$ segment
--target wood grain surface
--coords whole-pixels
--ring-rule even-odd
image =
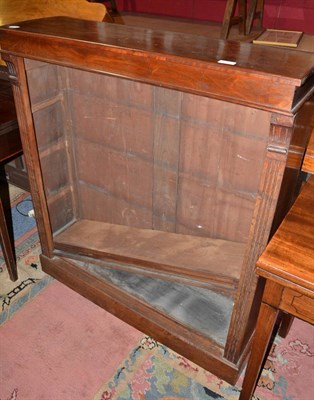
[[[266,277],[274,275],[280,279],[289,281],[313,292],[314,288],[314,223],[313,219],[314,201],[314,181],[312,176],[303,189],[299,197],[288,214],[257,263],[257,270],[259,274]]]
[[[46,19],[22,22],[17,30],[6,27],[0,28],[0,40],[3,53],[7,51],[20,56],[26,55],[47,61],[57,59],[61,65],[76,65],[80,68],[109,73],[147,82],[214,97],[269,110],[277,110],[290,115],[293,107],[301,107],[304,93],[303,84],[313,73],[313,55],[309,53],[289,51],[244,43],[231,41],[213,40],[203,37],[171,32],[153,31],[140,28],[61,17],[55,17]],[[234,61],[236,65],[227,65],[219,63],[220,60]],[[85,46],[86,41],[90,42],[90,46]],[[307,87],[304,94],[308,93]],[[295,104],[294,97],[298,100]]]
[[[303,112],[314,90],[314,58],[312,54],[217,40],[171,32],[165,32],[59,17],[21,23],[19,28],[0,27],[1,52],[7,62],[17,107],[19,123],[43,252],[43,269],[72,288],[126,321],[151,334],[224,379],[234,382],[246,359],[261,299],[261,292],[255,272],[255,264],[268,242],[273,226],[280,222],[297,194],[299,171],[309,134]],[[139,275],[141,284],[152,282],[155,294],[174,284],[193,286],[198,278],[206,291],[212,283],[234,289],[233,295],[227,297],[233,306],[224,322],[226,338],[220,344],[198,332],[191,323],[184,325],[166,310],[165,304],[173,306],[171,291],[158,307],[148,300],[149,292],[141,299],[132,294]],[[129,274],[129,288],[110,283],[104,274],[106,262],[126,264],[129,270],[115,267],[112,280]],[[153,273],[157,271],[163,286],[156,288]],[[234,66],[218,63],[221,59],[237,62]],[[207,318],[214,321],[215,313]]]
[[[132,228],[120,225],[116,225],[87,220],[81,220],[68,228],[54,238],[55,248],[70,253],[85,255],[94,258],[127,261],[134,265],[153,269],[155,273],[164,272],[171,274],[182,274],[191,278],[228,285],[235,285],[239,279],[245,248],[243,244],[221,240],[169,233],[153,230]]]

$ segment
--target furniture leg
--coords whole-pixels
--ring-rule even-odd
[[[231,25],[231,20],[235,10],[236,2],[237,1],[232,0],[228,0],[227,3],[225,10],[222,27],[221,34],[221,38],[223,39],[227,39]]]
[[[279,329],[278,334],[280,337],[285,338],[288,334],[294,319],[294,318],[292,315],[283,313],[282,318]]]
[[[114,0],[110,0],[111,6],[111,11],[115,13],[117,13],[117,8],[116,1]]]
[[[247,4],[246,0],[228,0],[226,6],[223,21],[221,33],[221,39],[227,39],[231,26],[235,24],[239,24],[239,34],[246,34],[246,12]],[[236,17],[235,14],[236,6],[238,3],[238,14]]]
[[[242,389],[239,400],[250,400],[253,394],[260,372],[263,360],[265,356],[274,326],[278,314],[278,310],[264,303],[262,303],[259,314],[255,333],[252,345],[252,350],[249,359],[245,376],[242,387]]]
[[[242,35],[246,35],[246,30],[247,6],[247,2],[242,0],[239,0],[238,2],[239,28],[239,33]]]
[[[9,193],[8,184],[0,181],[0,232],[1,246],[3,251],[5,262],[7,266],[10,278],[12,281],[16,281],[18,278],[14,245],[13,228],[10,210]],[[0,166],[0,174],[2,175],[4,170],[4,166]]]
[[[260,29],[262,29],[263,12],[264,8],[264,0],[251,0],[250,5],[249,11],[247,16],[246,33],[246,35],[250,33],[252,28],[254,19],[258,20],[256,26]]]

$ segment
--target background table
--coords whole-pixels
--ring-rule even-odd
[[[314,176],[312,176],[306,184],[294,205],[262,255],[257,263],[257,273],[266,280],[264,292],[253,342],[252,349],[243,384],[240,400],[248,400],[252,396],[276,320],[279,310],[314,324],[314,202]]]

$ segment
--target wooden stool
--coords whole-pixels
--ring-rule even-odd
[[[250,6],[247,18],[246,29],[246,34],[250,34],[253,25],[253,21],[256,20],[257,22],[256,26],[261,29],[262,29],[262,25],[264,6],[264,0],[251,0],[250,5]]]
[[[221,39],[227,39],[231,26],[235,24],[239,24],[239,33],[245,35],[246,33],[246,16],[247,0],[227,0],[223,21],[221,33]],[[235,14],[236,6],[238,3],[238,14],[236,17]]]

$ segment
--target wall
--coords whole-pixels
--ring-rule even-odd
[[[119,11],[128,11],[157,14],[167,16],[172,16],[202,20],[221,22],[223,18],[226,0],[157,0],[116,0]],[[314,0],[265,0],[265,7],[263,25],[268,28],[299,30],[314,34]]]

